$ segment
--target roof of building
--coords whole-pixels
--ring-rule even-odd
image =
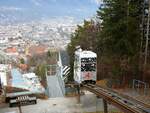
[[[7,53],[16,53],[17,51],[18,50],[14,47],[10,47],[5,50]]]
[[[9,65],[5,64],[0,64],[0,70],[1,72],[6,71],[9,67]]]
[[[77,51],[76,50],[75,55],[77,55],[81,58],[86,58],[93,57],[97,57],[96,53],[95,53],[91,51]]]
[[[27,74],[23,74],[23,77],[29,78],[33,78],[38,77],[34,74],[36,73],[25,73]]]
[[[12,80],[12,87],[15,87],[24,89],[28,89],[30,87],[26,82],[22,76],[22,75],[18,69],[13,69],[11,70]]]
[[[32,55],[45,53],[47,49],[47,46],[42,45],[34,46],[36,45],[32,46],[28,49],[28,54]]]
[[[29,67],[28,66],[27,64],[20,64],[19,67],[20,69],[25,70]]]

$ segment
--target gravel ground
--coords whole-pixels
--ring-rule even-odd
[[[38,100],[37,104],[35,105],[23,106],[22,108],[22,112],[25,113],[83,113],[88,112],[103,111],[103,106],[102,99],[97,99],[95,95],[89,92],[86,92],[86,95],[81,96],[80,100],[80,104],[79,102],[77,98],[78,97],[73,97],[55,98],[51,98],[47,100]],[[0,113],[19,113],[19,109],[17,107],[13,108],[9,108],[8,105],[4,105],[0,107]],[[111,110],[109,109],[113,110],[112,109],[116,111],[116,108],[110,105],[108,105],[108,109]]]

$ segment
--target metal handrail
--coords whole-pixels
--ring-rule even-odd
[[[60,87],[63,95],[65,94],[65,85],[63,79],[61,77],[61,67],[58,67],[57,70],[56,76],[57,76]]]

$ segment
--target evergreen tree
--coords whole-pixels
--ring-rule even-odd
[[[46,70],[46,65],[44,64],[41,64],[37,65],[34,71],[35,71],[36,75],[37,75],[43,80],[47,79],[46,78],[46,72],[45,68]]]
[[[138,51],[139,53],[140,34],[140,27],[139,29],[140,24],[140,20],[139,16],[140,16],[139,10],[139,5],[140,5],[138,0],[130,0],[130,2],[126,0],[104,0],[105,7],[103,9],[99,8],[99,9],[97,12],[97,14],[98,18],[102,20],[102,31],[100,39],[104,43],[103,48],[106,54],[107,53],[114,54],[120,56],[118,57],[127,56],[134,56]],[[101,45],[102,42],[100,42]]]
[[[137,61],[139,56],[140,48],[140,33],[141,11],[141,3],[140,5],[141,0],[103,0],[104,4],[103,8],[100,7],[97,12],[97,17],[99,21],[93,24],[93,21],[84,21],[84,22],[83,26],[78,26],[78,27],[74,34],[72,34],[71,42],[68,46],[68,52],[70,56],[70,64],[72,67],[72,74],[73,72],[73,67],[74,55],[75,47],[79,45],[84,49],[90,49],[96,52],[98,55],[98,71],[100,71],[102,67],[101,68],[99,64],[110,65],[111,69],[111,75],[116,76],[112,78],[121,80],[125,80],[127,74],[126,73],[132,69],[132,71],[137,71],[138,62]],[[107,76],[106,72],[104,72],[105,76]],[[97,74],[101,76],[99,73]]]
[[[22,57],[20,60],[21,65],[22,64],[26,63],[25,62],[25,61]]]
[[[138,64],[137,60],[138,60],[140,49],[139,51],[140,45],[140,24],[141,20],[140,13],[140,0],[104,0],[104,4],[105,4],[104,8],[100,8],[97,12],[97,17],[101,20],[102,20],[101,26],[102,26],[101,36],[99,37],[98,48],[102,48],[103,54],[106,58],[104,58],[108,61],[107,59],[109,59],[109,63],[112,67],[112,71],[111,71],[113,76],[118,76],[117,79],[119,79],[124,82],[126,81],[127,75],[126,73],[132,68],[133,72],[135,67],[136,71],[137,69]],[[118,73],[113,73],[116,72]]]

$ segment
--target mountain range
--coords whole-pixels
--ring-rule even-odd
[[[0,0],[0,24],[10,24],[35,21],[39,21],[47,19],[50,19],[54,17],[56,18],[70,17],[74,18],[77,21],[82,21],[85,19],[90,18],[94,15],[95,15],[97,9],[99,5],[98,3],[102,0]]]

